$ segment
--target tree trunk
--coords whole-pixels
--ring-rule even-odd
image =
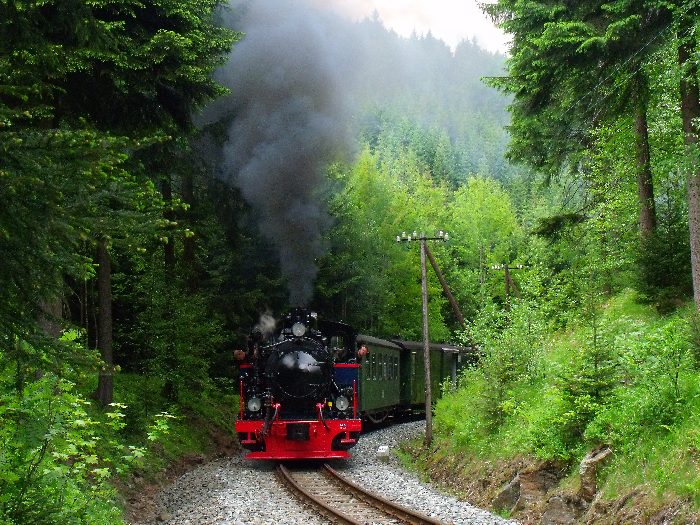
[[[167,233],[167,242],[164,246],[164,260],[166,276],[169,282],[174,277],[175,271],[175,254],[174,237],[171,233]],[[162,193],[165,204],[164,218],[170,221],[175,221],[174,213],[172,210],[172,178],[170,174],[164,175],[162,186]]]
[[[680,92],[681,98],[681,110],[685,141],[688,157],[693,158],[698,144],[698,132],[697,125],[694,120],[700,118],[700,100],[697,77],[697,66],[694,61],[693,55],[695,46],[694,38],[688,35],[688,23],[681,26],[679,33],[680,44],[678,50],[679,65],[681,70]],[[692,166],[687,175],[687,191],[692,272],[695,307],[700,310],[700,171],[697,166]]]
[[[176,260],[174,234],[168,233],[168,241],[164,246],[165,280],[162,291],[165,295],[165,312],[173,311],[173,297],[178,286],[175,281],[176,271]],[[166,378],[162,390],[163,396],[170,401],[176,401],[178,396],[176,383],[173,377],[176,366],[175,347],[173,338],[169,337],[164,352],[161,372],[165,374]],[[172,174],[166,174],[163,179],[162,192],[166,205],[163,217],[169,221],[175,221],[176,217],[172,207],[173,194],[172,189]],[[167,329],[170,334],[174,334],[173,319],[170,318]]]
[[[39,306],[39,316],[38,323],[44,335],[57,340],[61,335],[61,330],[62,308],[63,305],[61,296],[56,298],[41,300]]]
[[[183,262],[185,267],[186,279],[186,285],[189,292],[193,293],[197,291],[199,286],[198,277],[199,273],[199,269],[196,257],[196,237],[193,235],[186,236],[183,241]],[[194,232],[194,220],[192,215],[195,208],[194,197],[194,177],[192,171],[187,169],[183,176],[182,195],[183,201],[189,206],[184,219],[190,230]]]
[[[651,168],[647,113],[648,91],[647,80],[643,73],[638,73],[637,78],[637,84],[635,120],[635,142],[638,192],[640,205],[640,213],[639,217],[640,233],[643,239],[649,239],[656,229],[656,215],[653,186],[653,178]]]
[[[111,262],[107,247],[106,239],[100,239],[97,246],[97,260],[98,306],[99,310],[97,332],[97,343],[104,363],[99,375],[96,397],[101,406],[108,406],[113,400],[113,365],[112,340],[112,308],[111,285]]]

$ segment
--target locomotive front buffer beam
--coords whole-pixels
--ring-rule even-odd
[[[263,436],[264,421],[258,420],[240,420],[236,422],[236,430],[243,438],[240,443],[245,446],[258,446],[263,449],[247,453],[246,458],[253,459],[284,460],[307,459],[345,459],[351,457],[347,450],[355,444],[358,436],[362,429],[361,419],[345,419],[341,420],[325,419],[324,421],[314,420],[296,420],[292,421],[278,420],[273,421],[267,434]]]

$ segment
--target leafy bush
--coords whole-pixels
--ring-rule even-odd
[[[473,337],[478,341],[486,341],[484,353],[476,373],[481,375],[483,386],[477,396],[488,424],[495,426],[501,425],[506,417],[514,413],[518,403],[513,393],[514,388],[520,383],[527,383],[536,378],[539,373],[538,365],[542,341],[544,323],[535,305],[522,301],[514,303],[509,313],[503,312],[498,315],[488,309],[484,309],[484,314],[473,327]]]
[[[697,394],[698,388],[692,368],[691,346],[688,337],[689,325],[681,316],[675,316],[664,322],[650,325],[645,332],[627,344],[621,356],[624,382],[616,389],[607,409],[599,414],[586,431],[586,440],[594,442],[606,441],[623,450],[633,450],[640,436],[645,433],[667,433],[672,426],[681,423],[688,413],[687,406]]]
[[[90,402],[79,393],[76,382],[67,377],[80,378],[79,374],[65,367],[54,371],[36,371],[32,380],[17,381],[17,363],[0,355],[0,524],[12,523],[96,525],[121,523],[121,511],[115,504],[115,493],[110,481],[115,474],[122,473],[139,464],[145,453],[145,447],[125,444],[121,431],[125,428],[124,415],[125,405],[114,404],[105,412],[94,410]],[[148,440],[159,440],[168,429],[169,413],[160,413],[148,429]],[[73,352],[90,353],[75,344],[74,334],[63,337]]]

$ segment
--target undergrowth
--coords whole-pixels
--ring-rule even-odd
[[[438,440],[454,453],[465,454],[487,460],[501,460],[521,455],[567,463],[574,468],[588,450],[603,444],[611,446],[614,453],[603,472],[602,491],[609,499],[627,493],[641,485],[660,498],[672,496],[690,500],[700,507],[700,375],[693,330],[692,306],[661,317],[652,307],[639,304],[635,292],[627,291],[600,305],[593,314],[568,330],[549,335],[544,331],[525,330],[526,325],[532,327],[533,312],[518,312],[518,304],[503,330],[483,337],[485,358],[480,366],[462,371],[457,391],[447,393],[436,405],[435,427]]]
[[[119,497],[115,488],[115,481],[127,479],[136,472],[145,479],[151,478],[173,461],[187,453],[205,452],[211,443],[209,429],[217,426],[225,432],[232,432],[232,409],[238,405],[235,396],[224,394],[232,391],[229,385],[211,384],[197,395],[181,399],[177,405],[167,402],[160,394],[163,385],[147,378],[129,374],[115,374],[115,402],[103,409],[90,400],[95,386],[94,375],[81,374],[65,365],[43,372],[36,380],[24,381],[18,367],[7,366],[12,362],[0,358],[0,525],[21,524],[112,525],[123,523]],[[63,344],[74,345],[75,338],[67,332]],[[31,347],[25,347],[24,352],[34,351]]]

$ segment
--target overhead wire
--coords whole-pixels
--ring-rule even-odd
[[[619,64],[608,74],[594,86],[588,90],[574,102],[568,105],[572,111],[583,101],[591,96],[591,101],[584,110],[584,113],[590,114],[594,114],[595,121],[603,110],[605,102],[613,95],[620,92],[621,87],[614,87],[601,97],[594,100],[594,95],[598,94],[599,88],[604,85],[607,81],[619,75],[623,82],[619,83],[624,85],[628,79],[632,78],[645,68],[646,64],[642,62],[633,70],[619,74],[623,69],[657,40],[662,35],[674,27],[673,21],[671,21],[653,35],[638,49],[623,62]],[[564,139],[568,141],[572,140],[588,150],[588,145],[579,136],[577,139],[576,135],[588,130],[576,128],[570,128]],[[612,131],[614,133],[621,132],[627,125],[623,123],[619,123]],[[684,15],[694,6],[695,2],[692,2],[683,8],[680,14]],[[694,30],[692,27],[688,29],[687,34]]]
[[[646,67],[645,62],[640,62],[638,66],[631,71],[623,72],[623,68],[632,62],[665,33],[674,27],[673,19],[654,34],[639,48],[631,55],[618,65],[594,86],[568,106],[573,111],[585,100],[590,97],[590,101],[584,110],[584,114],[593,114],[596,121],[604,109],[604,105],[609,98],[620,91],[621,87],[615,86],[601,97],[594,99],[600,88],[612,78],[619,76],[623,81],[619,83],[623,85]],[[575,128],[570,128],[565,138],[568,142],[572,140],[582,146],[584,150],[590,149],[584,140],[576,135],[588,130]],[[628,125],[620,121],[611,133],[619,133]],[[680,11],[681,16],[687,13],[694,6],[695,2],[691,2]],[[681,38],[687,36],[695,29],[691,26]]]

